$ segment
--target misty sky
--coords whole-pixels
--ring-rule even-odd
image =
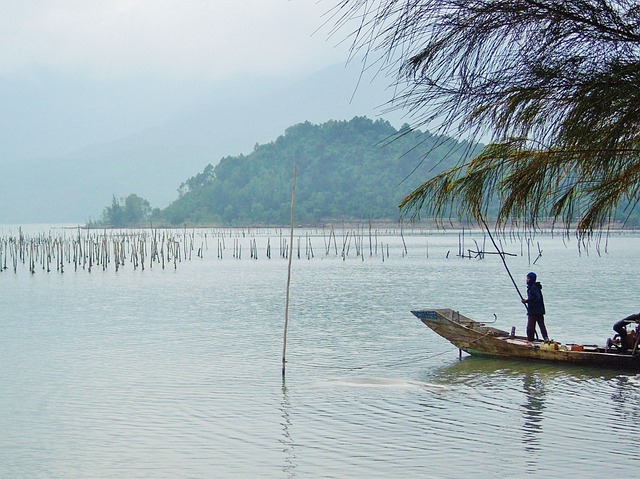
[[[97,2],[82,0],[9,0],[2,2],[2,14],[0,18],[0,74],[4,77],[23,77],[41,69],[74,75],[81,74],[105,79],[153,75],[175,80],[218,81],[246,74],[272,76],[316,70],[325,65],[346,59],[347,45],[337,46],[342,38],[329,37],[329,27],[316,32],[327,18],[323,15],[337,2],[328,0],[129,0],[108,0]]]
[[[349,46],[346,33],[330,35],[333,24],[328,14],[338,0],[108,0],[97,2],[83,0],[9,0],[1,2],[0,32],[0,164],[32,158],[55,158],[68,155],[86,146],[116,140],[168,121],[183,109],[231,89],[241,89],[240,83],[250,84],[249,90],[292,82],[334,64],[347,63]]]
[[[0,195],[0,222],[81,222],[98,216],[113,197],[122,198],[133,192],[149,200],[154,207],[164,207],[174,200],[180,183],[228,155],[249,154],[256,144],[273,141],[289,127],[302,121],[348,120],[357,115],[378,116],[378,107],[388,100],[387,82],[373,73],[369,79],[362,78],[362,63],[349,61],[350,43],[348,31],[334,32],[333,10],[340,0],[2,0],[0,20],[0,176],[4,179]]]

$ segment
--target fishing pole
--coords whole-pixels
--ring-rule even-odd
[[[499,255],[508,274],[521,300],[525,300],[519,289],[509,269],[505,259],[505,255],[503,251],[499,248],[491,233],[488,225],[483,217],[481,215],[480,220],[484,226],[489,237]],[[525,307],[528,312],[528,305],[525,303],[523,303]]]

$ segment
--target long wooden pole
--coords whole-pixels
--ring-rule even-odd
[[[283,344],[282,365],[282,377],[285,378],[286,358],[286,344],[288,324],[291,275],[291,271],[293,252],[294,210],[295,189],[297,170],[296,164],[294,164],[293,179],[293,183],[291,197],[291,225],[288,261],[288,272],[286,292],[285,319]]]
[[[507,265],[505,258],[505,253],[499,248],[491,234],[489,227],[484,218],[480,218],[484,226],[491,241],[496,249],[511,280],[517,292],[521,299],[524,299]],[[525,307],[528,311],[528,305],[524,304]]]

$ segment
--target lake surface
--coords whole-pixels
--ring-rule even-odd
[[[409,311],[429,307],[452,307],[475,319],[495,322],[494,326],[523,333],[527,316],[500,257],[459,258],[459,233],[404,231],[379,231],[370,255],[368,232],[363,233],[362,257],[352,242],[348,256],[340,255],[346,231],[336,229],[337,247],[326,254],[327,231],[296,232],[291,281],[286,376],[281,375],[288,260],[278,255],[281,230],[227,231],[223,258],[218,258],[219,230],[195,233],[203,254],[166,266],[106,268],[76,269],[67,262],[63,273],[37,268],[32,275],[25,264],[0,272],[0,478],[387,478],[392,477],[473,478],[577,476],[583,478],[635,476],[640,468],[637,425],[640,417],[640,374],[462,357],[450,344],[426,328]],[[640,310],[638,295],[640,236],[615,235],[587,255],[574,244],[543,234],[531,244],[503,238],[509,269],[523,294],[526,272],[535,271],[544,288],[549,334],[558,341],[603,344],[616,320]],[[481,233],[464,235],[467,250],[489,244]],[[46,234],[73,236],[73,230],[46,230]],[[0,237],[16,235],[15,227],[2,227]],[[255,243],[259,259],[250,259],[251,241]],[[242,257],[234,259],[232,248],[242,246]],[[272,249],[271,260],[265,256],[268,243]]]

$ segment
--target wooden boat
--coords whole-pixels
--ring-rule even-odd
[[[640,352],[637,345],[640,340],[640,324],[636,330],[634,347],[622,352],[610,339],[604,347],[593,345],[563,344],[556,342],[528,341],[526,337],[518,336],[473,320],[451,309],[433,309],[412,311],[425,325],[460,349],[471,355],[524,360],[536,360],[617,369],[640,370]]]

